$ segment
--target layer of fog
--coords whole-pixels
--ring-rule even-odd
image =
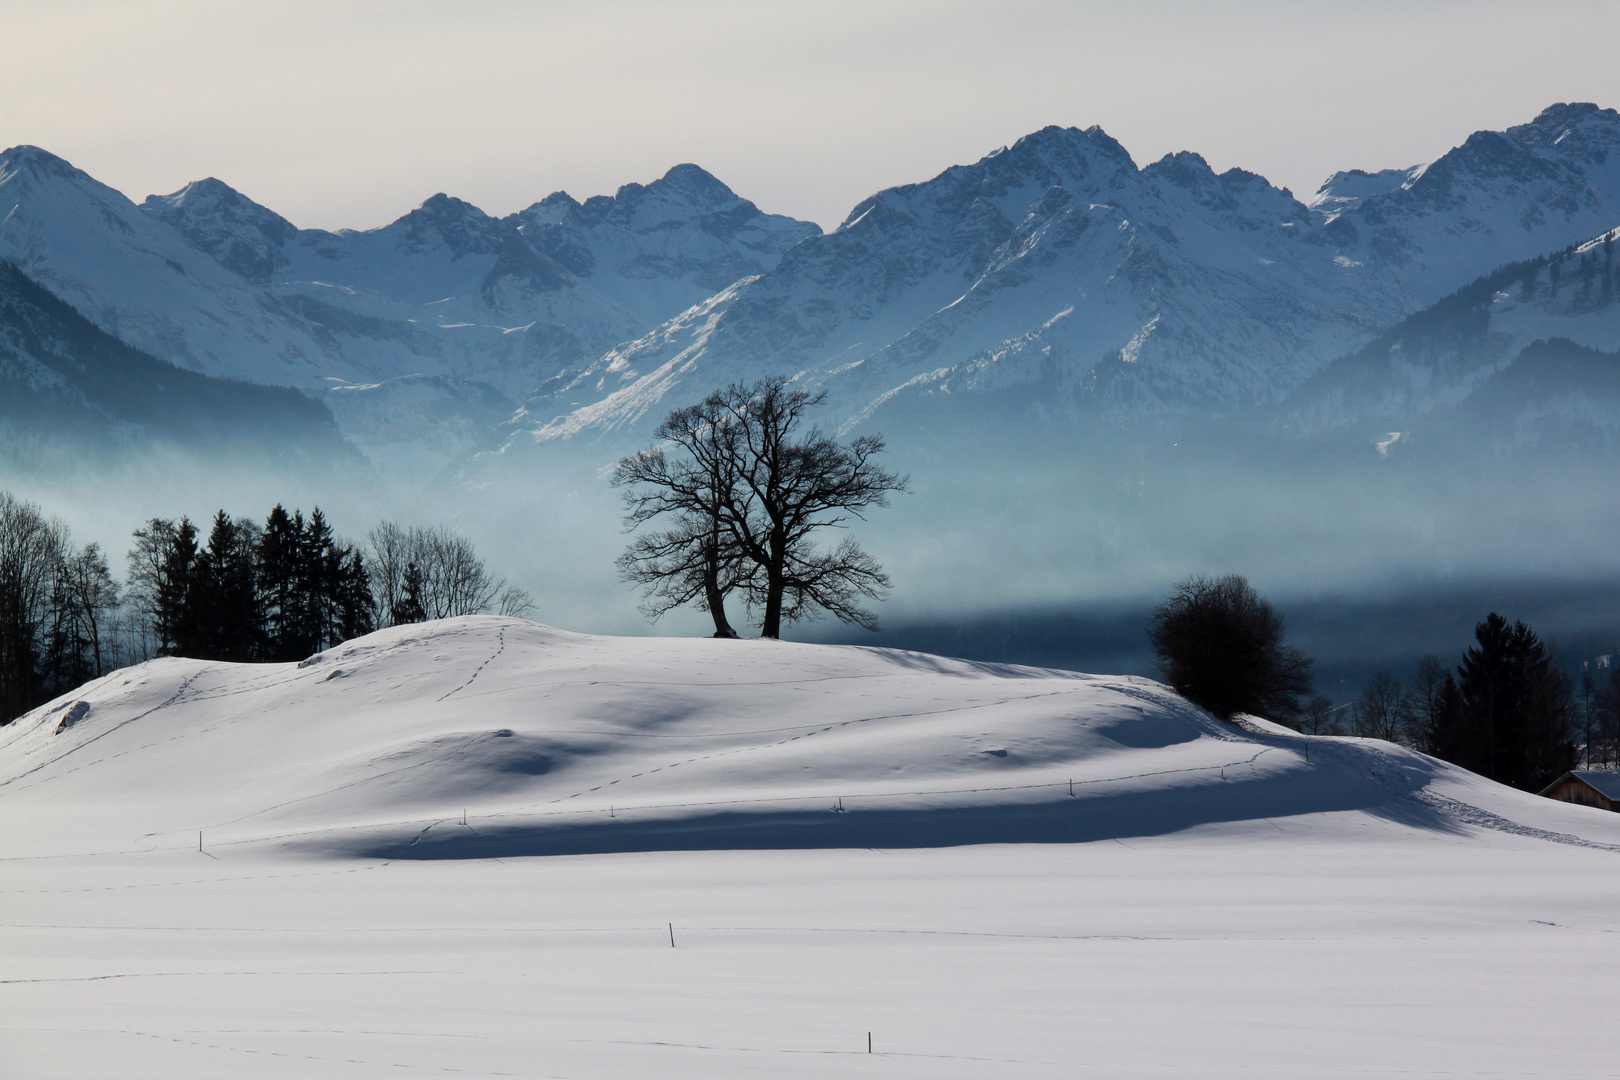
[[[1390,602],[1478,584],[1593,582],[1620,579],[1620,501],[1608,456],[1583,457],[1562,453],[1433,457],[1376,449],[1376,432],[1310,445],[1224,430],[1194,436],[1048,427],[1011,444],[1004,434],[977,439],[958,426],[949,439],[903,429],[891,435],[890,465],[912,476],[913,489],[850,530],[890,571],[895,588],[878,613],[891,628],[973,624],[974,619],[1148,610],[1173,582],[1192,573],[1243,573],[1285,609]],[[651,625],[638,611],[635,591],[618,580],[614,560],[627,542],[606,470],[622,447],[597,446],[544,454],[514,452],[406,485],[363,467],[301,469],[149,451],[113,467],[49,476],[0,476],[0,485],[68,522],[77,543],[102,543],[118,572],[132,530],[150,517],[209,519],[217,509],[261,520],[273,505],[323,510],[340,535],[358,541],[380,520],[451,527],[474,541],[492,571],[533,592],[539,621],[583,631],[622,634],[708,633],[706,615],[682,611]],[[800,626],[790,636],[901,643],[826,626]],[[733,621],[747,627],[746,612],[733,610]]]

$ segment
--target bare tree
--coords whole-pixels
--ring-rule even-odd
[[[49,614],[56,574],[68,551],[67,531],[61,523],[45,518],[38,507],[0,491],[0,723],[7,723],[33,706],[39,683],[40,631]]]
[[[1445,721],[1445,687],[1450,675],[1444,662],[1436,654],[1426,654],[1419,660],[1414,677],[1407,690],[1407,744],[1430,753],[1436,744],[1437,735]]]
[[[1352,711],[1352,730],[1357,736],[1399,742],[1406,729],[1406,696],[1400,681],[1388,672],[1377,672],[1365,683]]]
[[[160,654],[172,646],[173,628],[167,625],[166,612],[171,606],[167,598],[183,584],[174,579],[180,569],[170,556],[177,546],[180,526],[172,520],[153,518],[133,532],[133,545],[127,554],[128,578],[124,601],[130,607],[140,651],[149,656]]]
[[[373,528],[367,538],[367,565],[379,620],[385,625],[393,625],[403,620],[396,614],[404,609],[406,590],[412,564],[411,531],[395,523],[385,521]]]
[[[534,609],[528,592],[491,575],[470,541],[443,527],[404,527],[392,522],[382,522],[368,536],[368,569],[379,615],[387,624],[420,619],[437,619],[495,611],[504,615],[524,617]],[[418,606],[413,610],[406,602],[408,598]]]
[[[676,522],[668,531],[633,545],[620,562],[628,578],[649,585],[647,596],[659,612],[702,594],[702,603],[713,615],[728,588],[742,588],[751,608],[761,611],[762,637],[779,638],[782,624],[823,613],[874,630],[876,617],[860,605],[863,599],[882,597],[891,583],[878,564],[848,537],[829,550],[816,546],[820,530],[843,527],[872,507],[887,505],[889,493],[907,490],[907,480],[875,463],[886,446],[880,435],[866,435],[844,445],[806,422],[808,414],[825,402],[825,394],[789,389],[786,380],[777,376],[750,385],[734,384],[691,409],[673,413],[659,431],[689,456],[672,464],[660,446],[622,460],[614,482],[635,487],[627,496],[630,528],[665,513]],[[726,630],[723,614],[716,621],[718,634]]]
[[[727,520],[739,545],[760,571],[749,587],[751,602],[763,609],[762,637],[777,638],[783,621],[798,621],[824,610],[840,620],[876,630],[876,617],[858,605],[862,598],[881,598],[891,583],[878,564],[848,537],[829,552],[816,549],[813,537],[822,528],[841,528],[870,508],[888,506],[888,493],[908,491],[908,480],[877,465],[875,459],[886,447],[881,435],[860,436],[845,446],[814,427],[798,437],[807,413],[825,402],[825,394],[789,389],[779,376],[748,386],[734,385],[717,397],[736,422],[739,492],[746,492],[747,502],[734,506]],[[757,514],[742,513],[745,506],[757,507]]]
[[[1340,710],[1335,707],[1331,699],[1322,694],[1315,694],[1305,704],[1300,715],[1299,729],[1302,733],[1312,735],[1337,735],[1341,733],[1342,727],[1338,714]]]
[[[681,604],[694,603],[712,616],[716,638],[737,637],[725,613],[725,598],[732,590],[749,584],[757,568],[739,545],[731,519],[739,514],[745,517],[753,511],[747,492],[741,490],[735,420],[714,394],[701,404],[674,411],[655,430],[655,445],[619,461],[610,482],[622,489],[626,505],[625,525],[628,532],[656,520],[669,522],[668,528],[639,536],[617,561],[622,579],[643,586],[642,612],[654,621]]]
[[[110,636],[112,615],[119,603],[118,588],[98,543],[91,543],[79,552],[64,559],[60,565],[57,589],[62,615],[69,625],[73,639],[83,642],[90,652],[92,674],[99,678],[107,669],[106,645]]]

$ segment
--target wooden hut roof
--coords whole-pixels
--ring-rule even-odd
[[[1605,769],[1601,770],[1573,770],[1564,774],[1540,793],[1546,796],[1569,778],[1576,778],[1609,799],[1620,802],[1620,769]]]

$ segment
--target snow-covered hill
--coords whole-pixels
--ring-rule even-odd
[[[521,425],[541,442],[633,427],[712,386],[769,372],[796,374],[831,389],[837,419],[903,415],[907,403],[944,398],[1009,402],[1022,416],[1071,416],[1097,410],[1124,417],[1231,410],[1275,400],[1349,347],[1490,269],[1586,239],[1620,220],[1620,113],[1587,105],[1558,105],[1504,133],[1481,132],[1425,168],[1336,174],[1307,205],[1240,168],[1216,175],[1197,154],[1174,154],[1141,168],[1101,129],[1046,128],[969,166],[951,168],[929,182],[887,190],[859,204],[839,229],[794,248],[778,266],[530,396]]]
[[[598,638],[487,615],[385,630],[291,665],[234,665],[170,659],[115,673],[0,731],[0,798],[43,814],[85,839],[141,834],[158,847],[203,829],[216,849],[272,843],[306,850],[405,857],[709,847],[899,846],[1161,834],[1203,823],[1363,809],[1451,821],[1444,796],[1470,792],[1491,810],[1522,810],[1524,798],[1422,756],[1382,744],[1245,732],[1218,721],[1150,680],[981,664],[896,651],[751,640]]]
[[[1302,754],[1241,736],[1149,681],[974,664],[900,652],[751,640],[594,638],[509,619],[475,617],[382,631],[298,664],[245,666],[163,659],[111,676],[0,730],[0,798],[28,801],[75,830],[186,836],[201,826],[214,848],[273,840],[306,848],[427,855],[671,847],[956,843],[977,839],[1065,839],[1096,832],[1125,805],[1143,833],[1180,827],[1189,815],[1244,816],[1246,800],[1341,801],[1347,792],[1301,783]],[[138,811],[114,808],[148,786]]]
[[[912,653],[767,642],[586,637],[512,620],[473,618],[387,630],[293,665],[230,665],[168,659],[120,671],[0,730],[0,951],[0,1059],[16,1074],[56,1080],[399,1076],[414,1074],[804,1078],[854,1070],[889,1077],[1201,1076],[1527,1075],[1606,1068],[1606,980],[1620,866],[1620,816],[1513,792],[1387,744],[1224,726],[1146,680],[972,664]]]

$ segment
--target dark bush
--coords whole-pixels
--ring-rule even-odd
[[[1284,641],[1284,619],[1240,574],[1214,579],[1198,575],[1177,584],[1169,597],[1153,613],[1149,635],[1163,679],[1182,695],[1225,720],[1243,712],[1282,722],[1295,723],[1302,713],[1302,699],[1312,692],[1312,660]]]

